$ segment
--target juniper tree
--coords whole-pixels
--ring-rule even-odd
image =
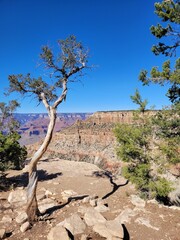
[[[152,34],[158,39],[160,39],[157,44],[152,46],[152,52],[156,55],[164,54],[167,57],[176,57],[177,51],[180,44],[180,1],[178,0],[172,1],[174,0],[167,0],[160,3],[159,2],[155,3],[155,13],[161,20],[161,25],[159,22],[157,25],[150,28]],[[170,87],[168,90],[167,95],[172,103],[178,103],[180,100],[180,58],[177,58],[174,67],[170,66],[172,65],[169,59],[162,64],[162,70],[160,71],[158,67],[152,67],[149,77],[148,75],[148,71],[142,70],[139,76],[139,80],[140,79],[144,85],[148,85],[150,83],[154,83],[159,84],[163,86],[165,83],[169,83]],[[164,41],[159,41],[162,39]]]
[[[13,100],[7,104],[3,102],[0,102],[0,171],[3,171],[9,169],[21,169],[23,166],[24,160],[26,159],[27,151],[26,153],[26,148],[21,146],[20,145],[18,141],[20,139],[20,135],[17,132],[19,125],[13,114],[17,107],[19,107],[19,103],[17,101]]]
[[[27,189],[27,197],[28,199],[26,211],[30,222],[36,220],[39,214],[38,206],[36,196],[36,191],[38,179],[37,172],[37,164],[38,162],[46,151],[49,144],[52,138],[53,130],[55,125],[57,108],[62,102],[66,100],[67,95],[68,91],[68,83],[75,80],[75,76],[81,76],[85,68],[87,68],[88,54],[88,50],[83,47],[82,43],[77,41],[75,36],[70,36],[64,40],[58,40],[58,43],[60,51],[56,57],[51,48],[47,46],[42,47],[42,51],[40,55],[40,58],[46,69],[49,77],[53,83],[51,84],[46,80],[41,77],[35,78],[31,76],[31,74],[22,75],[22,74],[9,76],[9,92],[18,92],[24,95],[31,94],[35,95],[38,101],[43,103],[48,113],[50,120],[48,127],[47,133],[44,140],[42,144],[32,158],[31,163],[30,161],[28,171],[29,173],[29,183]]]

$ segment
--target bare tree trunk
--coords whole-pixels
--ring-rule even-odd
[[[38,179],[37,170],[36,166],[32,171],[31,174],[29,172],[29,183],[27,189],[27,203],[26,214],[27,212],[29,222],[31,222],[36,221],[39,214],[38,206],[36,196],[36,191]]]
[[[47,149],[48,146],[52,138],[52,136],[56,120],[56,109],[51,107],[49,109],[49,113],[50,121],[48,126],[48,130],[45,138],[42,144],[35,154],[34,155],[29,165],[29,181],[27,189],[27,205],[26,212],[28,216],[28,220],[31,222],[36,221],[39,214],[38,206],[36,196],[36,192],[38,179],[37,170],[37,164],[40,159],[43,155]]]

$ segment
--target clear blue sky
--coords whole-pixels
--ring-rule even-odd
[[[142,87],[141,81],[138,81],[138,76],[141,69],[145,69],[149,70],[153,66],[160,66],[165,59],[161,57],[154,56],[150,49],[156,40],[151,34],[149,30],[150,26],[160,21],[154,13],[154,0],[130,0],[126,1],[116,0],[0,0],[0,101],[7,101],[8,99],[15,98],[20,101],[21,107],[17,112],[45,112],[45,108],[41,105],[37,107],[37,104],[33,98],[23,98],[14,94],[8,98],[3,95],[4,89],[8,87],[8,74],[29,73],[36,77],[40,73],[37,66],[40,50],[43,45],[57,46],[56,45],[58,39],[63,39],[72,34],[76,36],[78,40],[90,49],[90,64],[96,65],[96,68],[88,71],[86,76],[81,79],[82,83],[74,83],[69,86],[69,90],[66,102],[59,107],[59,112],[93,112],[103,110],[124,110],[138,108],[131,102],[130,95],[134,94],[136,88],[139,89],[143,97],[148,99],[150,106],[155,105],[157,109],[169,104],[169,102],[165,95],[167,87],[163,88],[158,86]]]

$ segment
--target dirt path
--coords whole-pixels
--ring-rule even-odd
[[[87,195],[93,196],[94,195],[103,198],[109,208],[107,212],[101,214],[108,220],[112,220],[121,215],[124,225],[123,225],[125,232],[125,240],[179,240],[180,218],[180,211],[176,208],[171,208],[159,205],[155,202],[139,202],[136,198],[136,192],[134,188],[131,184],[125,184],[126,180],[121,177],[117,179],[112,179],[110,174],[103,171],[93,164],[79,162],[67,161],[56,159],[42,160],[38,167],[40,180],[38,186],[38,194],[39,198],[47,189],[49,192],[49,197],[56,201],[58,207],[53,210],[50,215],[46,217],[43,221],[38,222],[29,230],[24,233],[21,233],[15,219],[20,208],[13,208],[9,206],[7,200],[9,192],[1,192],[0,229],[5,227],[8,236],[7,239],[16,240],[24,239],[33,240],[45,240],[50,229],[66,218],[79,211],[81,206],[87,206],[87,203],[83,203],[82,198]],[[13,177],[20,180],[19,185],[19,190],[28,183],[26,176],[19,176],[17,172],[10,172],[9,177]],[[76,192],[77,197],[68,203],[63,197],[61,193],[67,190],[70,190]],[[86,239],[100,240],[106,238],[100,237],[96,232],[95,234],[89,226],[84,233],[87,237]],[[2,220],[4,216],[10,216],[12,221],[4,223]],[[82,236],[78,235],[73,239],[80,240]]]

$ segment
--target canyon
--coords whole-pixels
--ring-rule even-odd
[[[178,240],[179,218],[179,206],[165,206],[160,204],[154,200],[143,200],[138,197],[138,193],[133,184],[129,182],[121,176],[121,168],[123,163],[117,158],[116,151],[117,143],[114,135],[113,130],[118,123],[126,123],[133,124],[133,111],[104,111],[92,114],[74,115],[73,121],[71,114],[68,119],[63,118],[64,126],[62,123],[62,118],[57,121],[58,125],[65,127],[55,129],[52,140],[45,154],[42,159],[38,164],[38,173],[39,179],[37,191],[37,196],[39,208],[42,214],[41,219],[32,226],[28,225],[27,219],[25,219],[26,188],[28,180],[28,176],[25,170],[21,171],[10,171],[6,173],[8,181],[12,184],[13,191],[9,190],[1,192],[0,203],[0,236],[14,240],[25,239],[32,240],[55,240],[59,239],[77,240],[134,239],[144,240],[149,239]],[[34,116],[30,115],[25,122],[21,117],[23,127],[21,134],[25,136],[28,143],[30,138],[34,144],[26,144],[29,156],[29,160],[34,152],[39,148],[43,140],[43,134],[39,130],[39,139],[37,142],[36,133],[30,133],[34,127],[40,126],[40,129],[46,129],[48,122],[47,115],[43,116]],[[65,234],[60,239],[58,234]],[[42,123],[37,126],[38,121]]]
[[[19,122],[20,126],[17,132],[21,135],[21,139],[19,141],[21,145],[25,145],[32,144],[40,140],[46,136],[47,130],[49,122],[49,117],[47,113],[27,113],[21,114],[15,113],[17,114],[14,114],[15,119]],[[72,125],[77,119],[82,120],[84,120],[92,114],[90,113],[58,113],[57,116],[54,132],[56,132],[60,131],[65,128]]]
[[[97,112],[91,115],[85,120],[77,119],[75,123],[70,126],[65,128],[59,132],[54,133],[53,138],[44,156],[48,158],[56,157],[62,159],[77,161],[82,161],[95,164],[101,168],[115,172],[121,171],[120,163],[116,155],[116,145],[117,145],[113,130],[117,123],[133,123],[133,111],[104,111],[102,112]],[[28,152],[30,157],[38,148],[41,142],[38,142],[34,144],[27,146]]]

